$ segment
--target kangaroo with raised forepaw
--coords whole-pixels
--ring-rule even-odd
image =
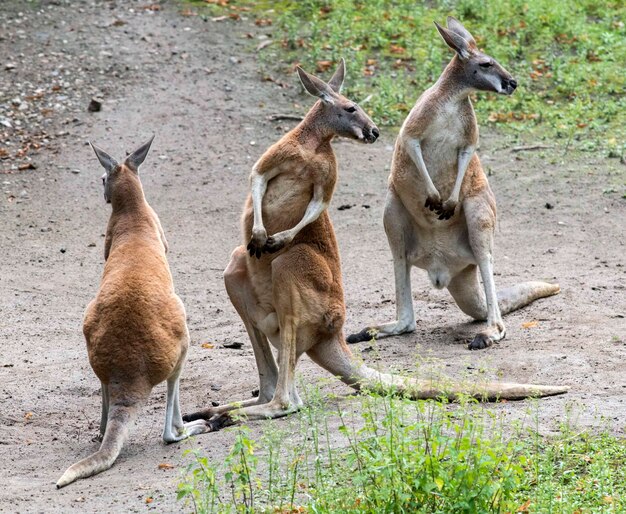
[[[542,282],[527,282],[496,292],[493,271],[493,240],[496,221],[496,203],[476,151],[478,140],[478,125],[469,95],[476,91],[488,91],[509,95],[517,88],[517,82],[495,59],[481,52],[467,29],[454,18],[448,17],[447,29],[435,23],[444,41],[456,53],[436,83],[422,94],[406,119],[397,138],[391,169],[384,215],[384,225],[393,257],[395,280],[397,319],[390,323],[366,328],[348,338],[349,344],[414,331],[416,327],[411,294],[410,273],[412,265],[426,270],[433,285],[438,289],[447,288],[461,310],[476,320],[487,320],[487,327],[477,335],[469,345],[469,349],[483,349],[504,338],[506,331],[501,315],[520,308],[537,299],[556,294],[560,291],[559,285]],[[479,284],[478,271],[483,279]]]
[[[167,244],[159,219],[145,199],[138,173],[152,142],[152,138],[119,164],[105,152],[94,145],[93,149],[106,172],[102,177],[105,201],[113,206],[105,238],[105,265],[99,290],[94,300],[87,306],[83,327],[90,363],[101,383],[102,405],[100,433],[103,438],[99,451],[69,467],[57,483],[58,489],[78,479],[97,474],[111,467],[119,454],[140,406],[147,398],[155,385],[167,380],[166,416],[163,436],[164,442],[171,443],[203,431],[202,424],[184,424],[179,405],[179,382],[189,343],[189,337],[184,306],[175,291],[166,256]]]
[[[482,399],[508,398],[518,399],[533,395],[543,396],[564,393],[568,388],[519,384],[491,383],[468,388],[458,384],[440,387],[428,380],[415,380],[379,372],[366,366],[353,357],[344,340],[343,329],[345,313],[339,254],[331,221],[327,211],[337,178],[337,166],[331,142],[336,135],[373,143],[379,135],[378,129],[360,107],[340,94],[345,72],[343,60],[328,84],[298,68],[300,79],[306,91],[319,99],[300,124],[267,150],[255,165],[251,177],[251,193],[246,203],[243,218],[243,237],[249,247],[240,246],[234,250],[224,276],[227,293],[243,321],[252,343],[260,380],[258,398],[216,407],[209,407],[184,417],[185,421],[206,420],[206,431],[214,431],[243,417],[250,420],[280,417],[296,411],[303,404],[296,389],[295,371],[298,360],[304,352],[316,363],[355,389],[402,392],[414,398],[434,398],[443,395],[453,398],[464,392]],[[278,364],[274,357],[270,344],[278,350]]]

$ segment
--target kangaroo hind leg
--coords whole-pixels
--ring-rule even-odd
[[[167,380],[166,415],[163,434],[163,440],[167,443],[171,443],[180,441],[194,435],[206,432],[206,427],[204,422],[193,421],[189,423],[184,423],[181,415],[179,387],[180,387],[180,376],[182,369],[182,364],[185,359],[186,351],[185,351],[178,365],[172,374]]]
[[[215,416],[238,408],[266,403],[272,399],[278,378],[278,368],[268,340],[266,336],[258,325],[263,322],[268,326],[267,319],[275,317],[274,314],[267,315],[259,312],[257,298],[250,283],[246,262],[248,255],[244,247],[240,246],[233,251],[230,261],[224,273],[225,286],[230,299],[241,318],[251,341],[255,357],[260,384],[258,397],[215,407],[210,406],[193,413],[184,416],[183,421],[207,420]]]
[[[488,197],[478,196],[466,198],[463,203],[467,224],[470,246],[476,260],[482,280],[482,292],[480,287],[474,266],[470,266],[464,270],[451,281],[448,288],[458,304],[460,308],[476,319],[482,319],[486,317],[487,327],[477,334],[469,346],[470,349],[484,349],[505,338],[506,332],[499,306],[494,277],[493,262],[493,239],[495,224],[495,206]],[[466,292],[461,291],[465,286]]]
[[[363,341],[397,335],[414,331],[416,327],[411,289],[410,274],[412,266],[407,256],[413,245],[417,244],[410,216],[403,204],[394,191],[390,189],[387,196],[384,214],[384,225],[393,259],[396,301],[396,320],[376,326],[366,327],[359,332],[348,336],[347,341],[350,345]]]
[[[315,331],[312,327],[326,327],[338,331],[342,329],[344,314],[343,309],[330,308],[336,296],[340,297],[341,291],[336,289],[330,269],[324,258],[308,245],[295,245],[281,255],[275,258],[272,263],[272,299],[278,321],[279,331],[277,340],[278,354],[278,376],[274,393],[272,399],[267,403],[242,407],[213,417],[208,422],[212,430],[218,430],[222,427],[233,423],[240,418],[253,420],[282,417],[297,411],[302,404],[295,387],[295,371],[298,359],[313,343],[311,340]]]

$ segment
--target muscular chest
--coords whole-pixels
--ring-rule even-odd
[[[464,121],[454,109],[441,109],[430,121],[421,139],[421,145],[424,161],[433,181],[450,172],[455,173],[459,149],[467,145],[467,129]]]
[[[271,208],[274,206],[282,206],[296,202],[304,201],[308,203],[310,199],[314,185],[319,178],[313,171],[310,165],[303,163],[299,163],[290,166],[284,165],[273,178],[269,181],[263,201],[264,208]]]

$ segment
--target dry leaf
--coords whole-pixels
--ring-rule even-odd
[[[327,60],[323,60],[321,61],[317,61],[316,66],[317,73],[318,72],[324,72],[330,69],[332,65],[332,61]]]
[[[33,416],[33,414],[32,412],[28,412],[24,415],[24,419],[26,422],[30,421]]]
[[[263,41],[257,45],[256,50],[257,52],[265,48],[273,43],[273,40],[269,40],[269,39]]]
[[[529,507],[531,503],[531,500],[529,499],[521,505],[517,510],[517,512],[529,512]]]
[[[172,469],[175,467],[171,464],[167,463],[161,463],[158,465],[158,469]]]
[[[213,349],[214,347],[214,345],[210,343],[204,343],[200,346],[203,348],[208,349]]]
[[[260,26],[260,27],[272,25],[272,20],[268,18],[260,18],[255,20],[255,25]]]
[[[529,328],[533,328],[537,326],[538,325],[538,321],[534,320],[534,321],[526,322],[522,323],[521,327],[527,329]]]
[[[153,502],[155,500],[151,497],[147,497],[145,501],[146,504],[149,504]]]

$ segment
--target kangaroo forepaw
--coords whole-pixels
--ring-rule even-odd
[[[453,216],[458,202],[450,200],[447,201],[440,205],[438,209],[435,210],[439,220],[448,220]]]
[[[365,341],[369,341],[376,338],[377,334],[378,334],[378,330],[374,328],[365,328],[359,332],[354,334],[349,335],[345,341],[349,344],[354,344]]]
[[[247,250],[252,258],[253,257],[256,256],[259,260],[262,254],[262,245],[258,245],[255,241],[253,237],[250,242],[249,242],[247,246]]]
[[[269,236],[265,244],[261,250],[265,253],[273,253],[277,252],[283,248],[287,243],[286,239],[279,237],[273,236]]]
[[[436,212],[442,209],[442,204],[441,200],[437,194],[437,196],[431,195],[429,196],[428,196],[425,203],[425,207],[429,209],[431,211],[436,211]]]

